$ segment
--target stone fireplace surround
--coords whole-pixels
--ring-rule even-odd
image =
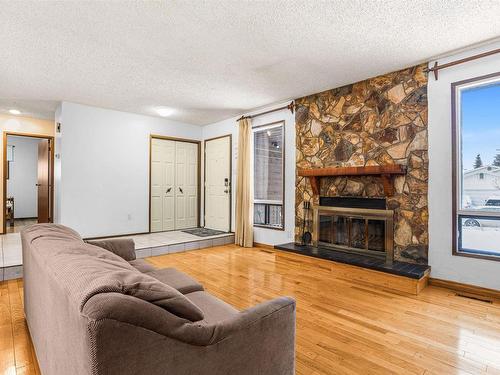
[[[309,178],[296,174],[296,212],[295,235],[296,241],[300,241],[303,221],[303,201],[311,201],[313,206],[319,206],[319,197],[363,197],[387,199],[387,208],[394,211],[394,260],[405,262],[427,264],[428,238],[428,226],[427,188],[428,178],[427,132],[427,76],[424,64],[295,100],[296,102],[296,157],[297,171],[317,168],[389,166],[402,165],[407,173],[393,176],[394,193],[390,197],[385,194],[384,185],[380,176],[367,175],[322,177],[318,187],[319,194],[314,194]]]

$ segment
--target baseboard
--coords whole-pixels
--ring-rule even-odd
[[[471,295],[475,296],[484,297],[491,299],[496,299],[500,300],[500,291],[498,290],[481,287],[447,280],[433,278],[429,278],[429,284],[437,287],[441,287]]]
[[[253,245],[255,247],[263,248],[269,250],[274,250],[274,246],[272,245],[260,243],[254,242]]]
[[[14,220],[33,220],[38,219],[38,217],[15,217]]]

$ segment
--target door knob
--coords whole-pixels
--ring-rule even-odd
[[[224,193],[228,194],[226,193],[229,193],[229,191],[230,190],[226,189],[225,188]]]
[[[170,192],[172,188],[170,187],[169,187],[166,192],[167,193],[169,193]]]
[[[179,189],[180,193],[183,193],[183,190],[180,186]]]
[[[43,185],[37,183],[35,186],[39,187]]]

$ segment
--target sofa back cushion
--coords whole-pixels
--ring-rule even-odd
[[[30,247],[31,255],[42,265],[44,270],[64,289],[69,300],[74,306],[79,314],[92,296],[102,293],[120,293],[130,295],[154,304],[181,318],[193,321],[203,320],[203,314],[199,308],[180,293],[171,287],[158,281],[152,277],[138,271],[126,261],[120,257],[102,248],[85,243],[70,230],[66,231],[65,227],[60,226],[52,227],[34,225],[22,232],[23,243]]]
[[[88,240],[84,242],[97,246],[109,251],[119,256],[127,261],[132,261],[136,259],[135,246],[133,239],[119,238],[114,239],[92,240]]]
[[[128,270],[114,270],[102,275],[98,270],[99,276],[94,272],[91,273],[96,276],[80,296],[80,310],[82,311],[85,305],[94,295],[102,293],[120,293],[132,296],[154,304],[181,318],[191,321],[199,321],[205,319],[202,311],[193,303],[178,291],[174,288],[160,282],[152,277],[135,270],[132,272]]]

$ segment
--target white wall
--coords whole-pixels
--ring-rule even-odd
[[[37,185],[38,167],[38,145],[39,141],[37,138],[8,136],[7,144],[15,146],[14,151],[14,162],[10,162],[9,179],[7,182],[7,197],[14,196],[15,211],[15,218],[32,218],[37,217]]]
[[[437,81],[429,74],[428,96],[429,102],[429,247],[429,263],[432,267],[431,276],[435,278],[444,279],[496,289],[500,289],[500,262],[457,256],[452,256],[452,182],[451,95],[451,83],[500,71],[500,55],[491,56],[442,70]],[[500,48],[499,43],[438,60],[440,64],[494,49]],[[433,65],[435,61],[431,61],[429,65]]]
[[[278,121],[285,120],[285,218],[285,230],[282,231],[264,228],[254,228],[254,241],[260,243],[272,245],[292,242],[295,224],[295,119],[293,114],[288,110],[285,110],[258,117],[252,120],[252,125],[257,126]],[[220,136],[230,134],[232,135],[232,146],[233,150],[232,167],[232,229],[234,232],[235,207],[237,160],[238,128],[236,120],[239,116],[212,124],[203,127],[203,139],[209,139]],[[289,101],[278,105],[260,110],[258,112],[287,105]]]
[[[56,170],[60,167],[60,178],[56,178],[56,221],[75,229],[84,237],[91,237],[145,232],[149,231],[149,138],[151,134],[200,140],[202,133],[201,127],[176,122],[163,119],[64,102],[56,117],[62,124],[61,136],[56,143],[55,153],[60,155],[60,166],[56,164]]]

